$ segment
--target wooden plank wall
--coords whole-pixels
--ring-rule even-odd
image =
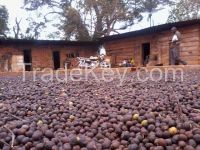
[[[82,57],[86,57],[95,56],[98,50],[97,47],[93,46],[40,46],[38,47],[32,47],[32,58],[33,68],[53,68],[53,51],[57,51],[60,52],[60,64],[61,68],[64,68],[65,62],[67,58],[67,54],[74,53],[79,53],[79,56]]]
[[[11,53],[14,58],[19,57],[21,56],[23,59],[23,50],[25,49],[29,49],[31,50],[32,60],[32,64],[33,70],[40,69],[49,68],[53,68],[53,57],[52,55],[53,51],[59,51],[60,53],[60,63],[61,68],[64,68],[64,63],[66,60],[66,55],[70,53],[79,53],[80,57],[86,57],[95,56],[98,50],[98,48],[99,47],[90,45],[86,46],[54,46],[50,45],[44,46],[24,45],[19,45],[11,44],[9,45],[0,45],[0,72],[3,71],[4,71],[1,67],[2,62],[1,61],[2,56],[8,53]],[[17,64],[15,63],[17,63],[16,59],[12,59],[12,71],[17,71],[18,69],[16,68]]]
[[[150,43],[151,45],[151,55],[157,55],[158,57],[158,63],[163,63],[161,64],[168,65],[169,63],[169,42],[171,39],[172,35],[170,31],[164,31],[162,32],[150,35],[140,36],[111,41],[105,42],[104,45],[107,51],[107,54],[112,57],[112,63],[115,64],[121,63],[124,59],[129,59],[133,57],[134,57],[136,65],[141,67],[142,63],[142,44],[145,43]],[[181,58],[191,65],[195,65],[200,64],[200,25],[195,25],[187,27],[181,28],[178,30],[181,32],[182,36],[181,49],[180,54]]]

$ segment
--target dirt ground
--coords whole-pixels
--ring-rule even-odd
[[[172,74],[169,74],[166,81],[164,72],[160,81],[152,81],[159,78],[157,72],[151,80],[150,74],[140,74],[142,79],[149,78],[143,82],[139,80],[137,72],[129,72],[123,76],[123,74],[115,74],[111,76],[99,73],[86,76],[85,74],[71,76],[58,75],[59,79],[67,79],[64,81],[56,80],[56,75],[42,74],[33,75],[32,73],[27,73],[24,80],[20,73],[0,74],[0,149],[33,150],[80,150],[99,150],[103,149],[134,150],[142,149],[162,150],[166,149],[187,150],[200,149],[200,73],[198,69],[196,70],[188,70],[183,72],[183,81],[180,73],[176,74],[174,82]]]

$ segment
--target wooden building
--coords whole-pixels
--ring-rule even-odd
[[[166,24],[152,27],[137,31],[130,32],[122,34],[115,35],[102,38],[101,41],[106,49],[107,55],[111,56],[113,65],[116,65],[120,63],[124,60],[134,58],[135,64],[137,66],[143,66],[145,62],[145,58],[148,57],[150,58],[148,65],[158,65],[162,64],[165,65],[169,65],[169,42],[171,41],[172,35],[170,29],[175,26],[180,31],[182,35],[180,57],[184,60],[190,65],[200,65],[200,20],[191,20],[182,22]]]
[[[98,46],[97,42],[88,42],[62,41],[58,41],[36,40],[14,40],[9,39],[5,40],[0,40],[0,71],[11,71],[15,72],[18,71],[22,71],[23,67],[23,64],[26,63],[25,67],[26,71],[37,70],[41,70],[45,68],[49,68],[54,69],[64,68],[65,64],[65,62],[72,58],[78,57],[85,57],[94,56],[98,50]]]
[[[26,63],[25,68],[27,71],[34,70],[41,70],[45,68],[49,68],[54,69],[64,68],[66,62],[69,60],[78,56],[81,57],[86,57],[95,56],[97,53],[100,45],[103,45],[105,47],[107,55],[110,56],[113,67],[125,60],[134,59],[136,66],[144,66],[146,58],[149,58],[148,66],[161,65],[169,65],[169,44],[171,40],[172,36],[170,29],[175,26],[182,34],[180,55],[182,59],[186,61],[190,65],[200,65],[200,20],[191,20],[182,22],[166,24],[161,25],[148,28],[142,30],[125,33],[111,36],[107,36],[99,39],[99,41],[89,41],[85,42],[77,41],[60,41],[38,40],[20,40],[12,39],[0,40],[0,71],[21,71],[24,63]]]

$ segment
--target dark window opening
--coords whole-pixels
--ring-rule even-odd
[[[25,67],[25,71],[31,71],[32,70],[32,66],[31,62],[32,64],[32,59],[31,50],[27,49],[26,49],[24,50],[23,51],[24,61]]]
[[[79,53],[76,53],[76,57],[79,57]]]
[[[72,52],[71,57],[71,58],[75,58],[75,56]]]
[[[54,50],[53,55],[54,69],[56,70],[60,68],[60,52],[59,51],[55,51]]]
[[[143,44],[142,45],[142,64],[145,66],[148,64],[150,55],[150,43],[145,43]]]
[[[79,57],[79,53],[69,53],[71,54],[66,54],[66,57],[69,58],[75,58]]]

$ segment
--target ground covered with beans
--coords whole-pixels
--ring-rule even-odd
[[[150,79],[145,82],[138,81],[136,73],[127,73],[124,79],[121,83],[118,75],[114,75],[114,79],[109,82],[105,82],[100,74],[96,78],[92,75],[88,77],[88,81],[84,80],[76,81],[69,79],[65,82],[60,82],[55,79],[52,81],[47,82],[42,81],[41,75],[37,76],[34,82],[31,74],[26,74],[26,79],[24,82],[21,75],[0,76],[0,149],[5,150],[116,150],[196,150],[200,150],[200,74],[199,70],[193,70],[189,71],[184,71],[183,82],[180,78],[180,74],[176,76],[175,82],[170,74],[168,80],[153,81]],[[77,75],[74,79],[78,79]]]

